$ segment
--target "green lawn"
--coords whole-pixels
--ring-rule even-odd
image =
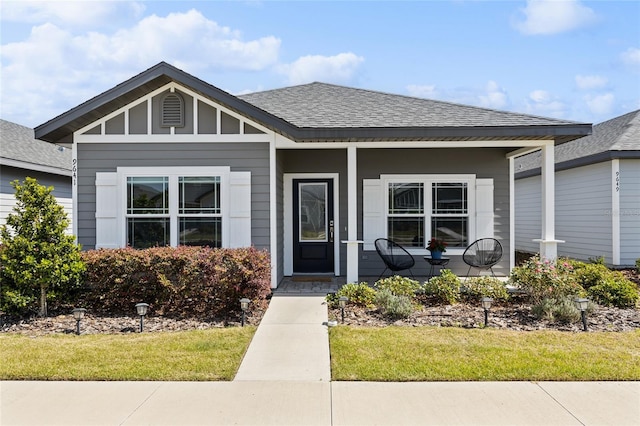
[[[256,327],[235,327],[218,329],[170,333],[148,333],[124,335],[53,335],[34,338],[21,335],[9,334],[0,335],[0,380],[168,380],[189,381],[232,380],[255,331]]]
[[[360,328],[339,326],[330,329],[332,380],[389,381],[502,381],[511,380],[522,381],[565,380],[569,381],[606,380],[640,380],[640,330],[622,333],[591,332],[585,333],[574,333],[550,331],[528,332],[488,329],[476,329],[421,327]]]

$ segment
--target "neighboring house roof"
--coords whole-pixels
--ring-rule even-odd
[[[593,126],[593,134],[555,147],[555,156],[556,170],[563,170],[618,158],[640,158],[640,109]],[[519,178],[540,174],[541,160],[541,154],[539,150],[530,154],[515,159],[515,169]]]
[[[63,147],[35,139],[33,129],[11,122],[0,119],[0,164],[4,166],[10,166],[25,169],[67,176],[71,176],[72,155],[71,150]]]
[[[73,132],[112,112],[151,91],[173,81],[188,87],[201,94],[298,142],[372,140],[482,140],[555,139],[559,144],[591,133],[591,124],[513,113],[339,86],[316,83],[244,95],[236,97],[168,64],[162,62],[151,68],[36,128],[36,137],[51,142],[70,142]]]

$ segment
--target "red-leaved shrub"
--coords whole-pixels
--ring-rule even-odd
[[[268,252],[254,248],[222,249],[182,246],[177,248],[161,247],[139,250],[130,248],[93,250],[82,253],[86,268],[81,306],[101,314],[131,314],[135,303],[148,302],[154,314],[178,317],[223,317],[237,314],[240,309],[239,299],[245,297],[251,300],[253,308],[265,308],[270,290],[270,261]]]

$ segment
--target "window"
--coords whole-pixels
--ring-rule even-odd
[[[222,239],[221,176],[188,176],[173,175],[169,176],[127,176],[126,220],[127,236],[127,245],[136,248],[171,245],[174,240],[180,245],[222,247]]]
[[[179,177],[179,233],[180,237],[179,244],[183,245],[221,247],[221,229],[222,225],[220,201],[220,177]]]
[[[387,199],[386,225],[387,237],[406,247],[426,248],[426,241],[433,237],[445,240],[451,248],[465,248],[469,242],[469,184],[466,179],[458,181],[454,179],[449,181],[424,177],[403,181],[392,179],[387,180]]]
[[[129,246],[140,248],[156,246],[203,245],[214,247],[249,247],[252,243],[251,171],[231,171],[229,166],[190,166],[186,167],[118,167],[116,172],[96,172],[96,226],[96,248],[113,248]]]

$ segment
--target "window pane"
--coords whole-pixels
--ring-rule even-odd
[[[432,225],[431,234],[432,238],[436,238],[445,240],[448,243],[449,247],[466,247],[468,244],[468,235],[467,231],[468,227],[468,218],[434,217],[432,220]]]
[[[179,177],[179,214],[220,214],[220,177]]]
[[[326,207],[327,187],[327,183],[300,183],[299,186],[299,237],[301,241],[327,241],[327,225],[326,221],[327,217]]]
[[[388,217],[388,238],[404,246],[419,247],[424,247],[424,218],[394,217]]]
[[[222,222],[221,218],[180,218],[179,223],[179,245],[198,246],[221,247]]]
[[[391,183],[389,186],[389,214],[421,214],[424,212],[423,193],[423,183]]]
[[[467,213],[467,183],[433,183],[432,189],[433,203],[433,214],[456,214]]]
[[[127,177],[127,214],[169,214],[168,191],[168,177]]]
[[[170,223],[168,218],[127,218],[127,244],[134,248],[147,248],[157,246],[166,246],[170,244]]]

